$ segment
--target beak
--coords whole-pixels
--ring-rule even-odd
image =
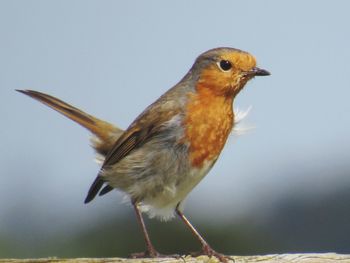
[[[249,74],[247,75],[260,76],[266,76],[271,75],[269,71],[263,69],[257,68],[259,67],[254,67],[253,69],[247,72]]]

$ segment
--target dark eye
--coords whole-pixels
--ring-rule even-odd
[[[220,70],[221,68],[223,71],[227,71],[231,69],[232,67],[232,65],[230,61],[226,60],[221,60],[219,63]]]

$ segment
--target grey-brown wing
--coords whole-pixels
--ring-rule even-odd
[[[91,186],[89,190],[86,198],[84,202],[87,203],[94,199],[102,187],[104,183],[104,181],[101,175],[101,171],[107,167],[116,163],[129,154],[129,152],[136,148],[140,147],[144,142],[155,134],[155,133],[152,129],[153,126],[145,129],[139,129],[135,128],[127,131],[121,136],[112,149],[107,155],[100,171],[95,180]],[[106,194],[113,189],[113,188],[107,185],[101,190],[100,195]]]
[[[164,123],[166,123],[181,112],[181,104],[178,104],[178,98],[177,94],[170,93],[165,96],[163,96],[154,103],[148,107],[148,109],[142,113],[126,131],[120,137],[107,155],[100,171],[100,172],[92,185],[85,200],[85,204],[89,202],[98,194],[104,183],[101,173],[104,169],[108,169],[108,166],[114,165],[126,156],[133,150],[141,146],[155,136],[159,135],[165,131],[164,127]],[[107,193],[113,189],[108,185],[99,193],[102,195]]]

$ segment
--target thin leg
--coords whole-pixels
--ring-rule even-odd
[[[202,253],[210,257],[213,256],[217,257],[221,262],[228,262],[228,261],[230,258],[222,254],[217,252],[210,247],[210,246],[205,240],[199,233],[185,216],[178,208],[178,205],[176,208],[176,213],[191,231],[194,236],[196,237],[201,244],[202,246]]]
[[[134,254],[130,255],[133,257],[155,257],[159,256],[159,254],[155,249],[149,237],[144,221],[141,213],[137,205],[138,204],[134,202],[132,203],[136,214],[137,219],[142,229],[142,230],[146,244],[147,249],[146,252],[142,253]]]

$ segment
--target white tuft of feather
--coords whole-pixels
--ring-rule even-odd
[[[238,108],[236,108],[234,109],[235,121],[233,130],[233,134],[236,135],[241,135],[246,133],[254,129],[256,127],[252,126],[248,126],[242,122],[247,116],[251,110],[253,106],[249,106],[246,110],[242,110]]]

